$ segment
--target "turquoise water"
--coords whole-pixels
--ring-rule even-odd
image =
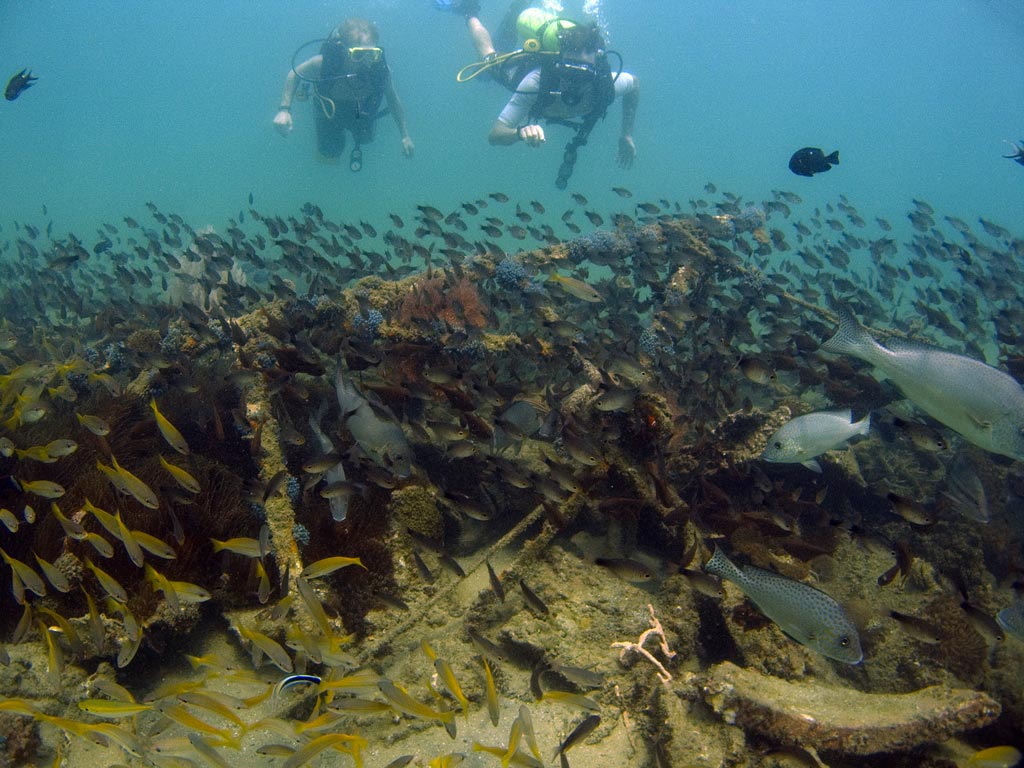
[[[337,218],[373,217],[427,202],[443,207],[499,189],[524,200],[563,201],[552,182],[567,135],[563,128],[541,149],[489,147],[485,137],[506,96],[493,82],[455,83],[455,71],[475,58],[461,19],[434,11],[430,0],[380,0],[376,2],[231,2],[125,3],[95,2],[6,3],[0,37],[4,77],[30,66],[40,81],[14,103],[2,103],[4,185],[0,189],[0,221],[54,222],[55,230],[88,232],[100,222],[140,214],[147,199],[197,225],[222,224],[244,206],[251,191],[260,210],[289,213],[309,199]],[[678,2],[674,0],[603,0],[610,40],[643,86],[636,135],[640,158],[631,171],[614,167],[617,103],[582,154],[569,190],[585,190],[595,207],[614,204],[610,186],[625,185],[642,198],[699,196],[706,181],[753,199],[765,199],[772,188],[794,189],[811,202],[845,193],[865,215],[901,217],[913,196],[968,220],[981,215],[1011,227],[1024,214],[1024,168],[1000,157],[1024,132],[1024,23],[1011,2]],[[325,35],[345,14],[362,14],[378,22],[417,148],[413,160],[403,159],[394,125],[385,118],[357,176],[344,164],[324,167],[314,160],[311,104],[297,105],[295,133],[283,140],[270,125],[292,54],[301,43]],[[793,176],[785,166],[792,151],[806,145],[841,150],[841,166],[809,180]],[[503,1],[483,0],[482,20],[495,28],[506,8]],[[566,2],[567,14],[578,12],[579,3]]]

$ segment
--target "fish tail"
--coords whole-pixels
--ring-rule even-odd
[[[837,165],[840,163],[839,156],[839,151],[837,150],[825,157],[826,161],[832,165]]]
[[[363,399],[354,386],[347,383],[344,378],[341,365],[339,365],[335,378],[336,394],[343,418],[357,410],[360,406]]]
[[[863,419],[858,422],[853,423],[852,425],[855,429],[855,434],[864,435],[869,434],[871,413],[869,412]]]
[[[835,334],[821,345],[820,349],[827,352],[850,355],[872,363],[876,352],[882,347],[859,322],[847,306],[836,303],[834,308],[839,320],[839,327]]]
[[[716,546],[712,557],[704,567],[705,572],[736,583],[742,582],[743,578],[743,574],[737,566],[728,559],[721,549]]]

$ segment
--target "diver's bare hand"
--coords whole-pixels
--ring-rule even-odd
[[[631,136],[620,136],[617,158],[618,166],[624,168],[630,168],[635,160],[637,152],[635,144]]]
[[[273,123],[278,132],[284,137],[287,137],[293,129],[293,121],[290,111],[281,109],[274,118]]]
[[[406,158],[411,158],[414,153],[414,143],[410,137],[404,137],[402,140],[402,149],[403,153]]]
[[[539,146],[545,142],[545,136],[543,128],[539,125],[533,124],[528,124],[517,129],[517,133],[520,139],[528,145],[534,147]]]

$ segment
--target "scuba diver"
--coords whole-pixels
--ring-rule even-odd
[[[481,60],[460,70],[457,80],[465,82],[485,72],[514,93],[491,128],[488,139],[492,145],[509,145],[521,142],[537,148],[546,142],[546,133],[539,121],[570,126],[576,133],[566,146],[556,181],[558,189],[564,189],[573,171],[579,148],[586,144],[591,130],[617,96],[621,97],[623,106],[617,158],[620,167],[631,168],[636,156],[636,147],[632,136],[639,96],[638,79],[621,69],[621,56],[605,49],[604,41],[596,24],[581,24],[529,5],[529,0],[514,0],[499,31],[498,41],[507,51],[515,45],[517,34],[524,41],[519,49],[499,55],[489,32],[478,18],[479,0],[435,0],[436,7],[464,16],[473,42]],[[609,53],[619,59],[618,71],[613,73],[608,60]]]
[[[381,47],[377,27],[372,23],[362,18],[349,18],[331,32],[328,38],[305,44],[293,56],[293,66],[287,77],[280,106],[272,123],[285,138],[294,129],[291,108],[293,99],[306,100],[311,89],[314,100],[318,156],[325,161],[333,161],[340,157],[345,147],[347,130],[352,133],[354,144],[349,160],[352,172],[362,169],[362,145],[372,141],[375,121],[390,111],[401,135],[402,151],[407,158],[412,156],[415,147],[409,135],[403,110]],[[315,42],[322,42],[320,53],[297,65],[294,61],[301,49]],[[382,111],[381,104],[386,98],[387,108]]]

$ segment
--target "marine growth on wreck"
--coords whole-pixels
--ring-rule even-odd
[[[9,293],[0,342],[1,733],[4,765],[363,765],[956,766],[980,748],[1015,743],[1024,725],[1024,632],[1020,620],[1024,479],[1014,457],[983,449],[925,413],[860,359],[819,351],[847,311],[885,345],[930,344],[1020,377],[1024,239],[985,219],[977,227],[914,200],[905,240],[883,219],[868,223],[845,197],[814,209],[792,192],[776,191],[760,202],[723,194],[687,202],[624,199],[620,211],[593,211],[583,196],[566,212],[495,193],[444,211],[425,204],[377,223],[332,221],[313,203],[290,215],[249,208],[224,228],[199,227],[151,204],[147,220],[105,225],[102,238],[51,235],[28,223],[3,233],[0,269]],[[793,600],[822,593],[850,619],[863,653],[821,655],[812,636],[787,637],[764,600],[702,569],[716,548]],[[799,414],[847,409],[870,430],[817,458],[821,470],[760,460],[770,436]]]

